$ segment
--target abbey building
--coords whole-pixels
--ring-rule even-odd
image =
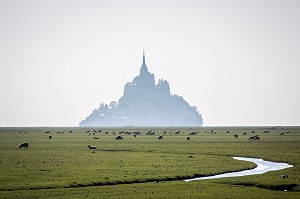
[[[165,127],[202,126],[203,119],[196,107],[190,105],[180,96],[171,94],[169,83],[165,80],[160,80],[156,85],[154,74],[150,73],[146,65],[145,54],[143,51],[143,60],[139,75],[134,78],[132,82],[127,83],[124,88],[123,96],[116,102],[112,101],[109,105],[105,104],[101,104],[101,106],[93,111],[86,119],[80,122],[80,126],[109,127],[133,126],[148,127],[154,126],[159,127],[163,126]]]

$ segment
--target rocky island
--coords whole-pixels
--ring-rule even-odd
[[[79,126],[104,127],[120,127],[124,126],[157,127],[198,127],[202,126],[203,120],[201,115],[195,106],[191,106],[180,96],[171,94],[169,83],[165,80],[160,79],[156,85],[154,74],[149,72],[145,62],[145,54],[143,51],[143,60],[139,75],[134,78],[133,81],[126,84],[124,89],[123,96],[117,101],[112,101],[109,105],[102,103],[99,108],[97,108],[84,120],[80,122]]]

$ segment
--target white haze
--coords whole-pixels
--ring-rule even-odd
[[[137,75],[142,62],[142,50],[145,45],[147,67],[154,74],[157,80],[161,78],[169,82],[172,93],[183,96],[189,104],[198,108],[204,119],[204,126],[251,125],[299,125],[300,119],[299,93],[300,77],[300,0],[261,0],[211,1],[191,0],[181,1],[171,0],[153,1],[139,0],[59,1],[31,1],[16,1],[0,0],[0,126],[76,126],[102,102],[108,103],[113,100],[118,100],[123,93],[124,85]]]

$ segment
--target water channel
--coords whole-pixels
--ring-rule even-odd
[[[284,169],[289,168],[294,166],[286,163],[280,163],[276,162],[266,161],[262,159],[253,158],[239,157],[231,157],[234,159],[243,161],[247,161],[255,163],[257,166],[256,168],[252,169],[235,172],[220,174],[212,176],[200,177],[191,179],[187,179],[183,181],[187,182],[199,180],[213,179],[231,177],[236,177],[252,175],[261,174],[271,171],[281,170]]]

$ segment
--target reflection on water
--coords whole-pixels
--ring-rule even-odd
[[[280,170],[292,167],[294,166],[286,163],[281,163],[266,161],[262,159],[253,158],[237,157],[233,157],[233,159],[239,160],[252,162],[256,164],[257,166],[256,168],[242,171],[238,172],[234,172],[221,174],[213,176],[202,177],[184,180],[184,181],[188,182],[198,180],[212,179],[230,177],[235,177],[251,175],[262,174],[271,171]]]

